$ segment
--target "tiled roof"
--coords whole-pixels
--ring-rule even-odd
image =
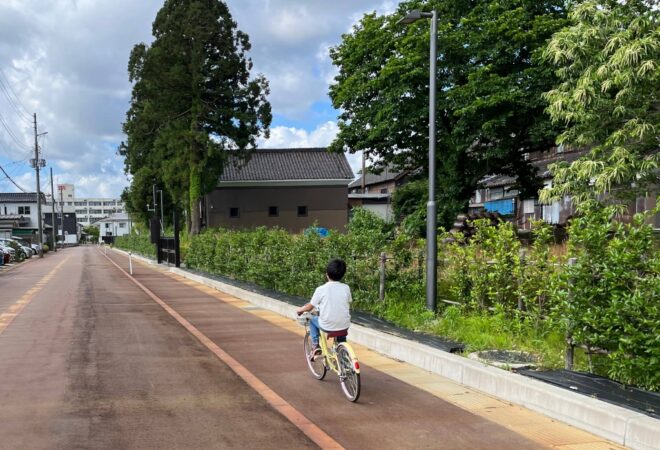
[[[0,203],[37,203],[37,193],[0,193]],[[41,195],[42,199],[42,203],[46,202],[43,192]]]
[[[114,213],[112,214],[111,214],[107,217],[100,219],[92,223],[111,222],[117,222],[130,220],[128,214],[126,213]]]
[[[536,168],[538,176],[542,179],[549,179],[553,177],[548,168],[549,165],[560,161],[571,163],[589,152],[586,150],[572,150],[574,151],[559,153],[555,153],[542,159],[531,161],[531,165]],[[483,178],[480,183],[483,187],[490,188],[514,185],[517,177],[505,175],[490,175]]]
[[[231,155],[222,175],[219,180],[221,182],[252,181],[316,180],[336,180],[340,179],[351,180],[355,177],[344,154],[330,153],[324,148],[298,148],[296,149],[262,149],[254,150],[247,161],[242,161],[235,156]]]
[[[393,180],[399,177],[399,176],[405,172],[401,170],[396,170],[389,166],[384,168],[381,173],[377,174],[371,173],[370,168],[366,168],[365,186],[381,183],[388,181]],[[348,188],[361,187],[362,181],[362,177],[360,174],[357,179],[352,182]]]

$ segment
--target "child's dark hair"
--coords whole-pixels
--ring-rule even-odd
[[[326,272],[329,278],[333,281],[340,281],[345,274],[346,270],[346,264],[343,260],[339,259],[334,259],[329,262],[327,267]]]

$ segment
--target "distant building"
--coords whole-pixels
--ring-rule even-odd
[[[392,195],[395,190],[407,181],[409,171],[396,170],[388,166],[379,173],[373,173],[370,168],[365,169],[365,174],[360,176],[349,184],[349,193],[348,195],[350,208],[361,207],[372,212],[385,220],[390,221],[394,219],[392,208]]]
[[[57,241],[70,245],[78,244],[80,242],[82,227],[78,222],[76,214],[72,212],[63,212],[65,213],[55,212],[55,224],[54,228],[56,231]],[[53,227],[52,218],[53,215],[50,207],[45,208],[44,219],[46,223],[49,227]]]
[[[248,160],[244,162],[231,155],[216,188],[204,198],[202,216],[203,225],[210,227],[222,227],[235,229],[262,226],[273,227],[278,226],[293,232],[299,232],[316,223],[319,227],[343,230],[348,220],[348,184],[355,178],[344,154],[330,153],[324,148],[297,149],[255,150]]]
[[[101,219],[117,213],[125,213],[125,208],[123,202],[119,198],[99,197],[90,197],[78,198],[75,194],[75,186],[71,184],[61,184],[57,186],[57,192],[55,193],[56,209],[58,212],[71,213],[75,213],[78,221],[83,227],[91,224]],[[50,195],[47,196],[49,206],[51,201]]]
[[[84,227],[92,224],[103,218],[108,217],[114,214],[120,214],[125,213],[125,208],[123,203],[120,199],[114,198],[76,198],[74,202],[75,211],[79,221]]]
[[[92,225],[99,228],[99,241],[104,241],[113,242],[114,237],[127,235],[131,232],[132,224],[130,217],[125,213],[116,213],[95,222]]]
[[[8,238],[11,236],[20,236],[31,242],[38,242],[38,226],[39,226],[37,193],[0,193],[0,237]],[[42,222],[44,237],[44,241],[47,242],[50,231]],[[42,221],[43,219],[43,210],[46,200],[44,194],[41,195],[42,211]]]
[[[491,212],[497,213],[514,223],[522,230],[530,230],[533,221],[540,220],[553,225],[564,226],[575,213],[575,208],[569,196],[548,205],[540,204],[537,198],[521,198],[515,187],[516,179],[510,176],[502,175],[491,175],[481,179],[480,188],[475,191],[469,203],[468,213]],[[552,163],[563,161],[570,163],[585,155],[588,151],[568,149],[560,146],[545,152],[538,152],[528,155],[529,161],[536,170],[544,185],[548,187],[552,185],[552,175],[548,167]],[[655,194],[639,198],[629,205],[628,211],[629,215],[650,210],[655,207]],[[660,229],[660,213],[650,220],[655,229]]]

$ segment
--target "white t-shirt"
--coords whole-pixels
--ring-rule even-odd
[[[315,291],[310,302],[313,306],[319,310],[319,324],[320,328],[326,331],[335,331],[348,329],[350,325],[350,313],[349,306],[352,300],[351,292],[349,286],[340,282],[334,281],[330,281],[318,287]]]

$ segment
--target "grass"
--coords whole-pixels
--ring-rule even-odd
[[[361,303],[354,305],[359,309],[366,310],[405,328],[445,337],[465,344],[465,353],[483,350],[519,350],[538,355],[541,367],[549,369],[563,367],[565,346],[563,337],[550,322],[540,322],[540,324],[518,317],[514,314],[500,310],[492,312],[480,312],[457,306],[441,306],[441,310],[436,314],[426,310],[424,302],[407,300],[397,295],[390,295],[382,302]],[[583,352],[577,351],[575,361],[575,369],[580,370],[587,370],[589,365]]]

